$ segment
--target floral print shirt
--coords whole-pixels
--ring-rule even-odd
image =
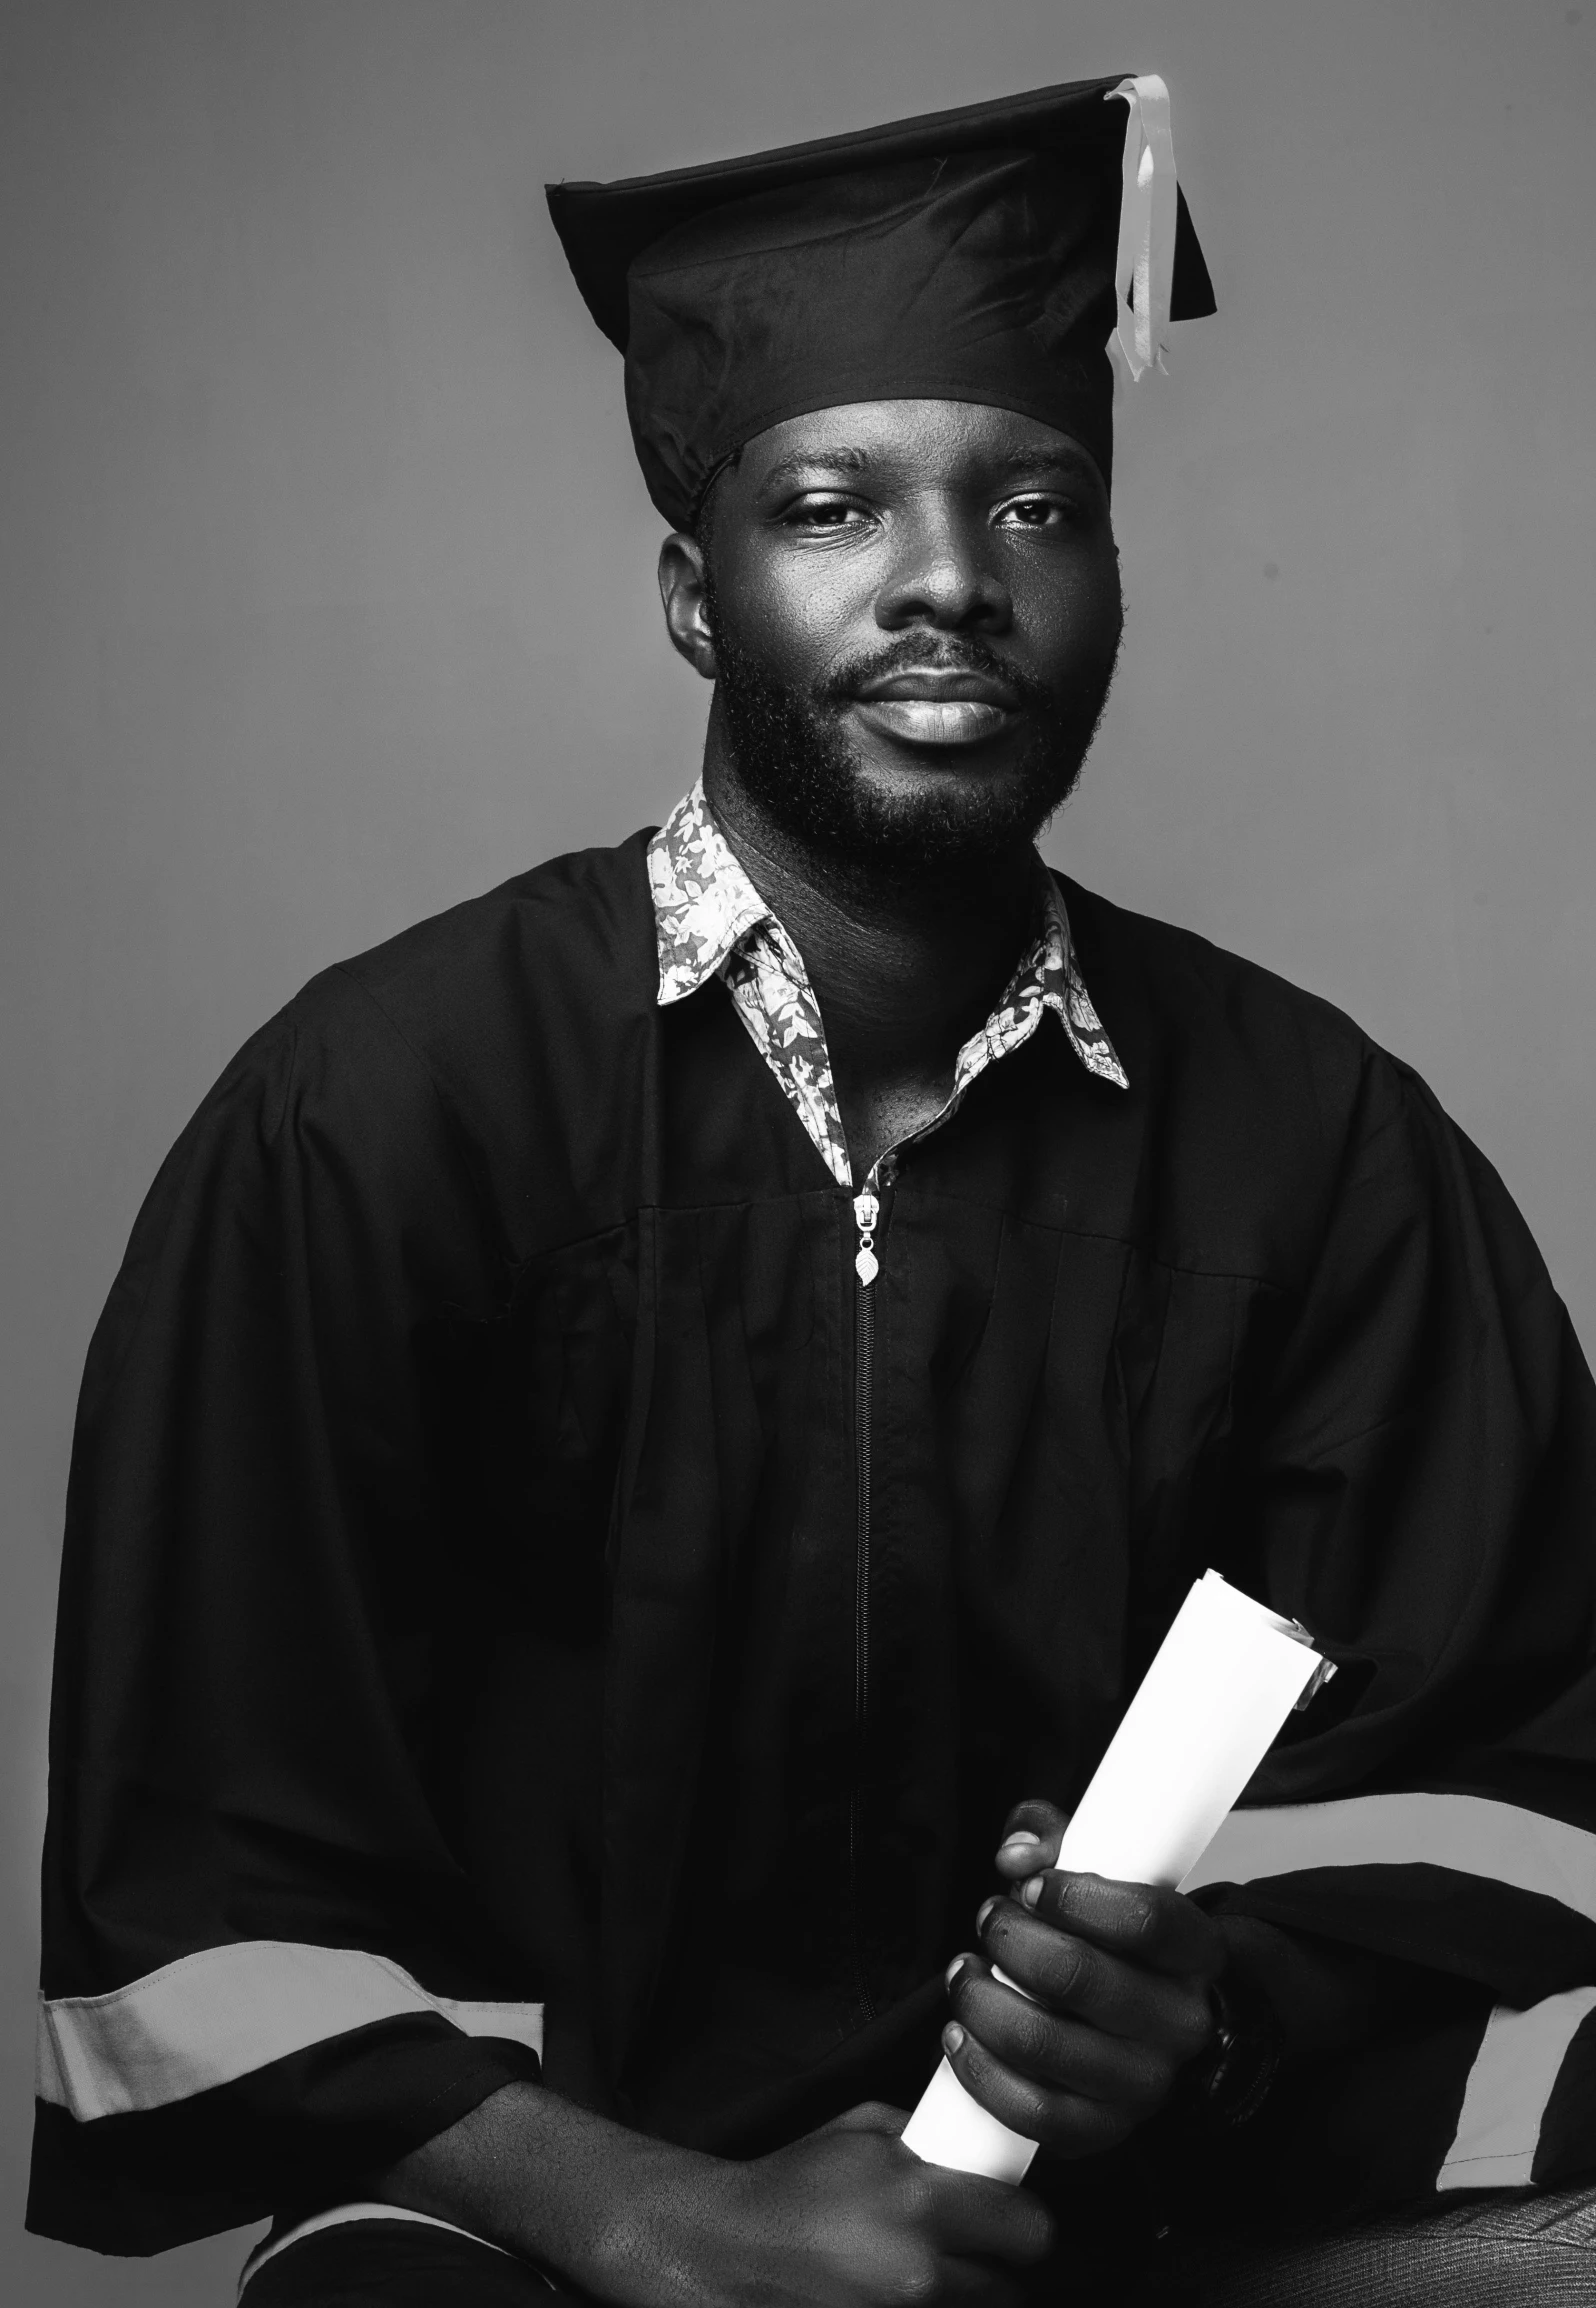
[[[724,979],[739,1017],[838,1185],[855,1188],[820,1011],[797,945],[748,877],[715,822],[700,782],[679,803],[649,845],[648,868],[655,906],[661,1006],[683,999],[717,974]],[[1125,1089],[1127,1077],[1080,978],[1065,904],[1057,883],[1037,857],[1039,926],[993,1012],[958,1052],[952,1093],[940,1111],[902,1144],[926,1137],[954,1114],[980,1073],[1029,1039],[1047,1010],[1056,1014],[1071,1049],[1088,1071]],[[867,1185],[890,1183],[897,1146],[881,1159]]]

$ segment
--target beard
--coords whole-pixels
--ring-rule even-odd
[[[1121,620],[1115,619],[1113,641],[1073,684],[1066,702],[973,637],[939,637],[921,628],[843,665],[822,683],[806,688],[778,680],[737,640],[708,581],[706,606],[716,647],[716,698],[736,779],[770,822],[795,841],[860,874],[902,882],[999,859],[1034,839],[1072,793],[1102,717],[1117,661]],[[933,768],[892,791],[873,783],[843,729],[844,715],[864,681],[915,668],[949,665],[1002,681],[1018,694],[1029,728],[1020,752],[986,775],[955,777]]]

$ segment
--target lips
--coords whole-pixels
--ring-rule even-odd
[[[971,745],[997,735],[1011,720],[1010,712],[999,706],[979,700],[882,699],[861,701],[858,710],[860,718],[872,727],[899,740],[920,745],[943,746]]]
[[[1019,700],[1012,688],[1000,678],[959,668],[918,667],[878,677],[864,683],[857,693],[857,712],[868,725],[901,742],[931,746],[960,746],[980,743],[1002,732],[1018,710]]]

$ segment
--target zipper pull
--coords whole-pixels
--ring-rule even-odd
[[[854,1199],[854,1212],[859,1235],[859,1243],[854,1263],[861,1284],[868,1287],[879,1273],[879,1263],[874,1250],[874,1233],[879,1217],[879,1202],[874,1189],[867,1185]]]

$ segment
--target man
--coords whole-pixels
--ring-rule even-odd
[[[72,1485],[53,1746],[35,2225],[128,2252],[275,2213],[248,2305],[585,2297],[634,2304],[1053,2298],[1088,2274],[1112,2296],[1304,2297],[1348,2268],[1331,2223],[1406,2204],[1400,2298],[1448,2297],[1460,2224],[1437,2189],[1551,2188],[1566,2242],[1590,2211],[1565,2185],[1596,2162],[1596,1807],[1590,1654],[1596,1405],[1565,1315],[1499,1182],[1412,1076],[1316,999],[1044,872],[1033,839],[1073,786],[1109,688],[1122,626],[1110,507],[1112,357],[1135,374],[1212,296],[1175,183],[1161,82],[1095,82],[645,184],[556,188],[553,212],[590,308],[625,352],[633,437],[668,536],[659,569],[671,639],[714,687],[702,778],[658,833],[545,866],[317,980],[234,1061],[161,1172],[91,1352]],[[1192,1578],[1210,1565],[1311,1628],[1340,1671],[1286,1736],[1184,1894],[1058,1872],[1059,1830]],[[976,2099],[1047,2150],[1021,2189],[920,2164],[895,2137],[941,2046]]]

